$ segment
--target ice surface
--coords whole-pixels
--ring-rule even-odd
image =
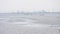
[[[17,15],[19,16],[15,15],[16,16],[0,16],[0,34],[60,34],[60,18],[58,18],[51,16],[53,17],[45,15],[43,16],[39,15],[41,16],[37,15],[32,15],[34,16],[30,15],[29,16],[25,15]]]

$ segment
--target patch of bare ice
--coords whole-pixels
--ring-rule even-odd
[[[50,25],[42,24],[38,24],[26,22],[15,22],[10,24],[21,25],[27,27],[48,27]]]

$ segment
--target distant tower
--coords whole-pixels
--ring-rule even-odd
[[[52,7],[52,12],[54,12],[54,9]]]
[[[17,12],[18,15],[20,13],[18,9]]]
[[[47,12],[44,10],[42,10],[42,12]]]

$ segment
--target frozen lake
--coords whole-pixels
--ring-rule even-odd
[[[60,34],[60,17],[55,16],[43,15],[44,16],[40,15],[25,15],[13,14],[15,15],[9,14],[5,14],[7,15],[2,14],[2,16],[0,13],[0,34]]]

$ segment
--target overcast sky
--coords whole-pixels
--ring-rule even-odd
[[[15,10],[20,10],[29,11],[36,10],[34,11],[44,10],[52,12],[52,11],[56,12],[60,12],[60,0],[0,0],[0,12],[8,12],[6,11],[11,12]]]

